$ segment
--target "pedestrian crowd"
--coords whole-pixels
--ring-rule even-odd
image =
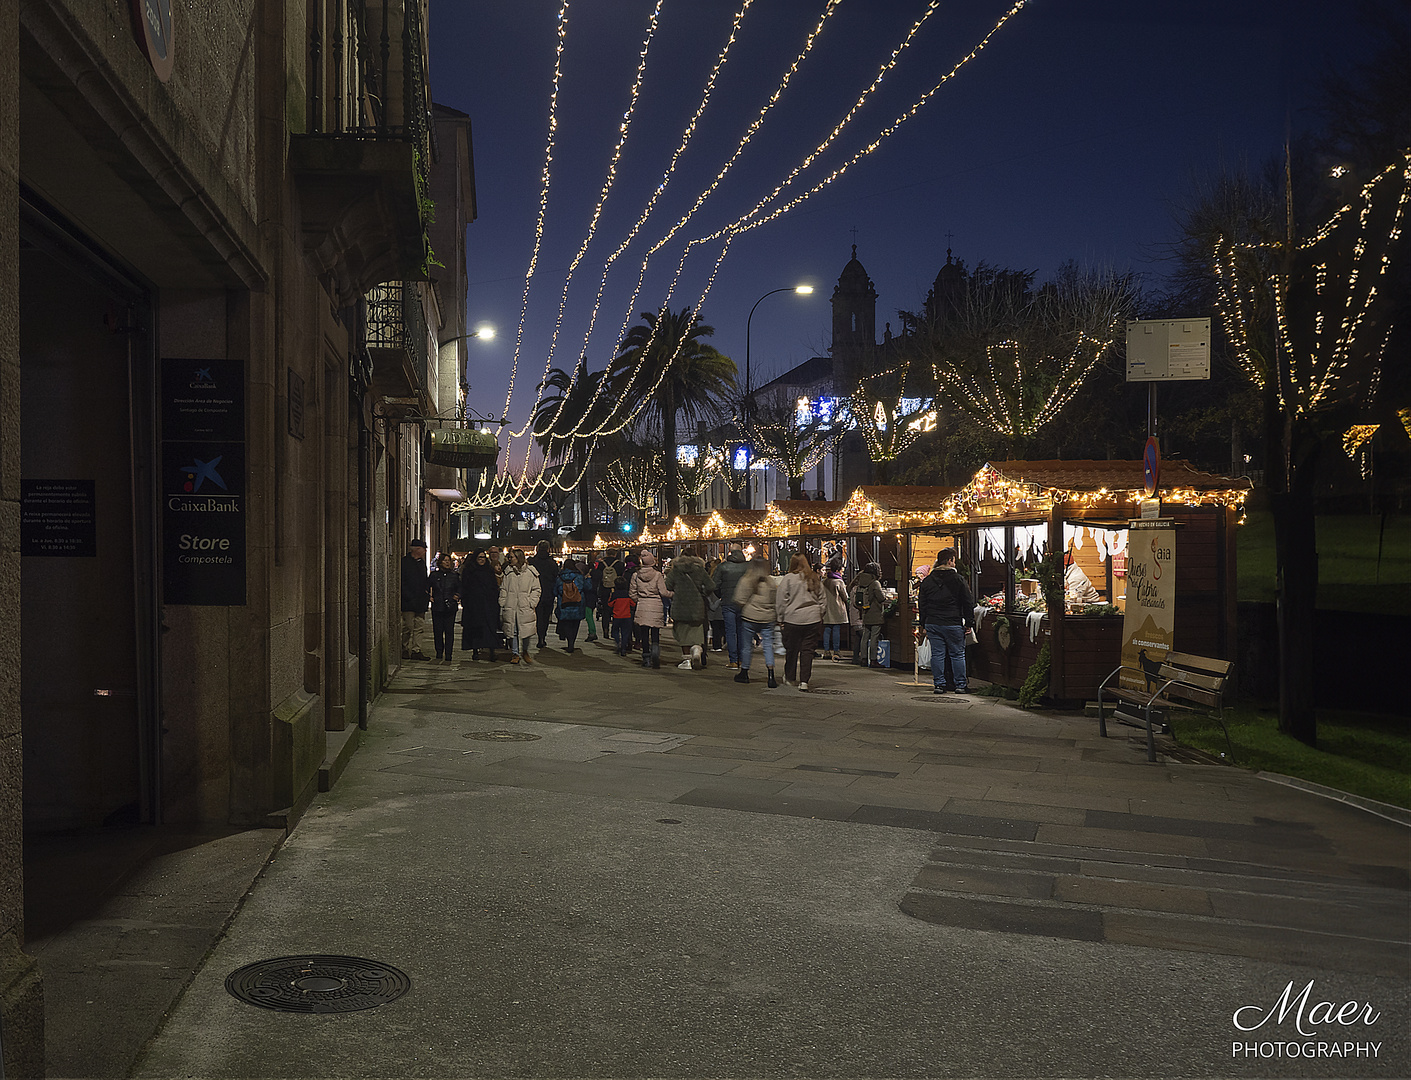
[[[784,683],[808,691],[816,659],[878,667],[878,639],[889,604],[876,563],[869,562],[846,584],[841,553],[816,566],[804,553],[793,553],[786,573],[778,575],[763,556],[747,557],[740,542],[730,543],[724,559],[707,559],[690,549],[659,567],[654,552],[611,551],[593,559],[553,558],[548,541],[540,541],[532,557],[517,547],[476,549],[457,562],[449,553],[439,553],[428,573],[425,542],[415,540],[402,563],[402,658],[426,659],[420,648],[421,623],[430,610],[437,662],[452,662],[456,613],[461,612],[461,648],[474,661],[498,662],[502,650],[510,664],[534,665],[534,652],[546,649],[551,625],[567,654],[575,654],[582,623],[587,622],[586,642],[597,642],[599,622],[619,657],[636,654],[643,668],[661,667],[661,632],[670,624],[683,671],[706,668],[710,652],[724,653],[737,683],[748,683],[756,652],[763,657],[768,687],[778,687],[777,661],[782,654]],[[973,626],[974,601],[955,565],[954,549],[941,550],[918,592],[918,615],[930,641],[934,692],[966,693],[965,635]]]

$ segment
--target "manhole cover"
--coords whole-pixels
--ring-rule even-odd
[[[822,696],[852,696],[855,692],[839,689],[820,689],[808,691],[809,693]]]
[[[526,732],[505,730],[494,730],[492,731],[468,732],[462,737],[483,741],[538,741],[542,736]]]
[[[410,979],[405,973],[389,965],[354,957],[330,955],[308,955],[275,958],[254,963],[238,969],[226,977],[226,988],[231,995],[247,1003],[272,1010],[307,1013],[341,1013],[373,1008],[394,1000],[410,989]]]

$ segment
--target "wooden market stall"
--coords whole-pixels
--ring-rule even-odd
[[[1008,461],[988,464],[946,505],[946,517],[971,535],[971,578],[977,597],[988,611],[977,625],[978,644],[969,652],[972,676],[1014,688],[1021,686],[1044,641],[1050,645],[1049,698],[1074,703],[1095,697],[1098,684],[1119,664],[1122,645],[1128,522],[1143,516],[1144,485],[1142,461]],[[1232,656],[1236,640],[1236,587],[1235,524],[1250,487],[1248,480],[1201,472],[1178,460],[1163,463],[1159,487],[1159,517],[1172,521],[1177,532],[1174,626],[1175,650],[1214,657]],[[1031,570],[1045,551],[1068,551],[1098,595],[1095,601],[1067,604],[1049,612]]]

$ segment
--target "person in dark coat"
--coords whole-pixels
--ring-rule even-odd
[[[488,661],[495,661],[501,620],[499,606],[499,580],[486,550],[481,549],[472,553],[463,567],[461,586],[462,622],[462,650],[471,650],[471,660],[478,660],[481,650],[486,651]]]
[[[428,575],[428,586],[437,660],[451,664],[454,644],[454,622],[459,603],[460,579],[453,567],[453,558],[445,553],[438,556],[437,568]]]
[[[570,557],[566,557],[556,577],[553,591],[558,610],[557,617],[559,631],[567,643],[563,650],[572,655],[581,623],[588,610],[588,596],[590,587],[587,579],[580,571],[577,563]]]
[[[420,539],[413,539],[401,563],[401,650],[403,659],[426,659],[421,644],[421,636],[424,632],[425,616],[429,606],[428,573],[426,562],[426,543]]]
[[[967,586],[955,568],[956,552],[952,547],[938,551],[932,571],[921,583],[918,592],[918,612],[931,643],[931,665],[934,693],[940,694],[948,690],[961,694],[968,693],[965,653],[965,637],[967,628],[973,626],[975,602]],[[953,682],[947,682],[946,671]]]
[[[546,540],[542,540],[537,543],[535,555],[528,560],[528,564],[536,570],[541,584],[541,593],[536,610],[536,620],[537,648],[541,650],[545,648],[549,623],[552,617],[555,601],[555,589],[554,584],[560,567],[550,553],[550,543]]]

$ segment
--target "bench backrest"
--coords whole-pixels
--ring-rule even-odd
[[[1168,698],[1191,701],[1216,709],[1222,708],[1224,685],[1233,664],[1229,661],[1172,652],[1167,655],[1161,667],[1159,678],[1163,681],[1177,680],[1163,691]]]

